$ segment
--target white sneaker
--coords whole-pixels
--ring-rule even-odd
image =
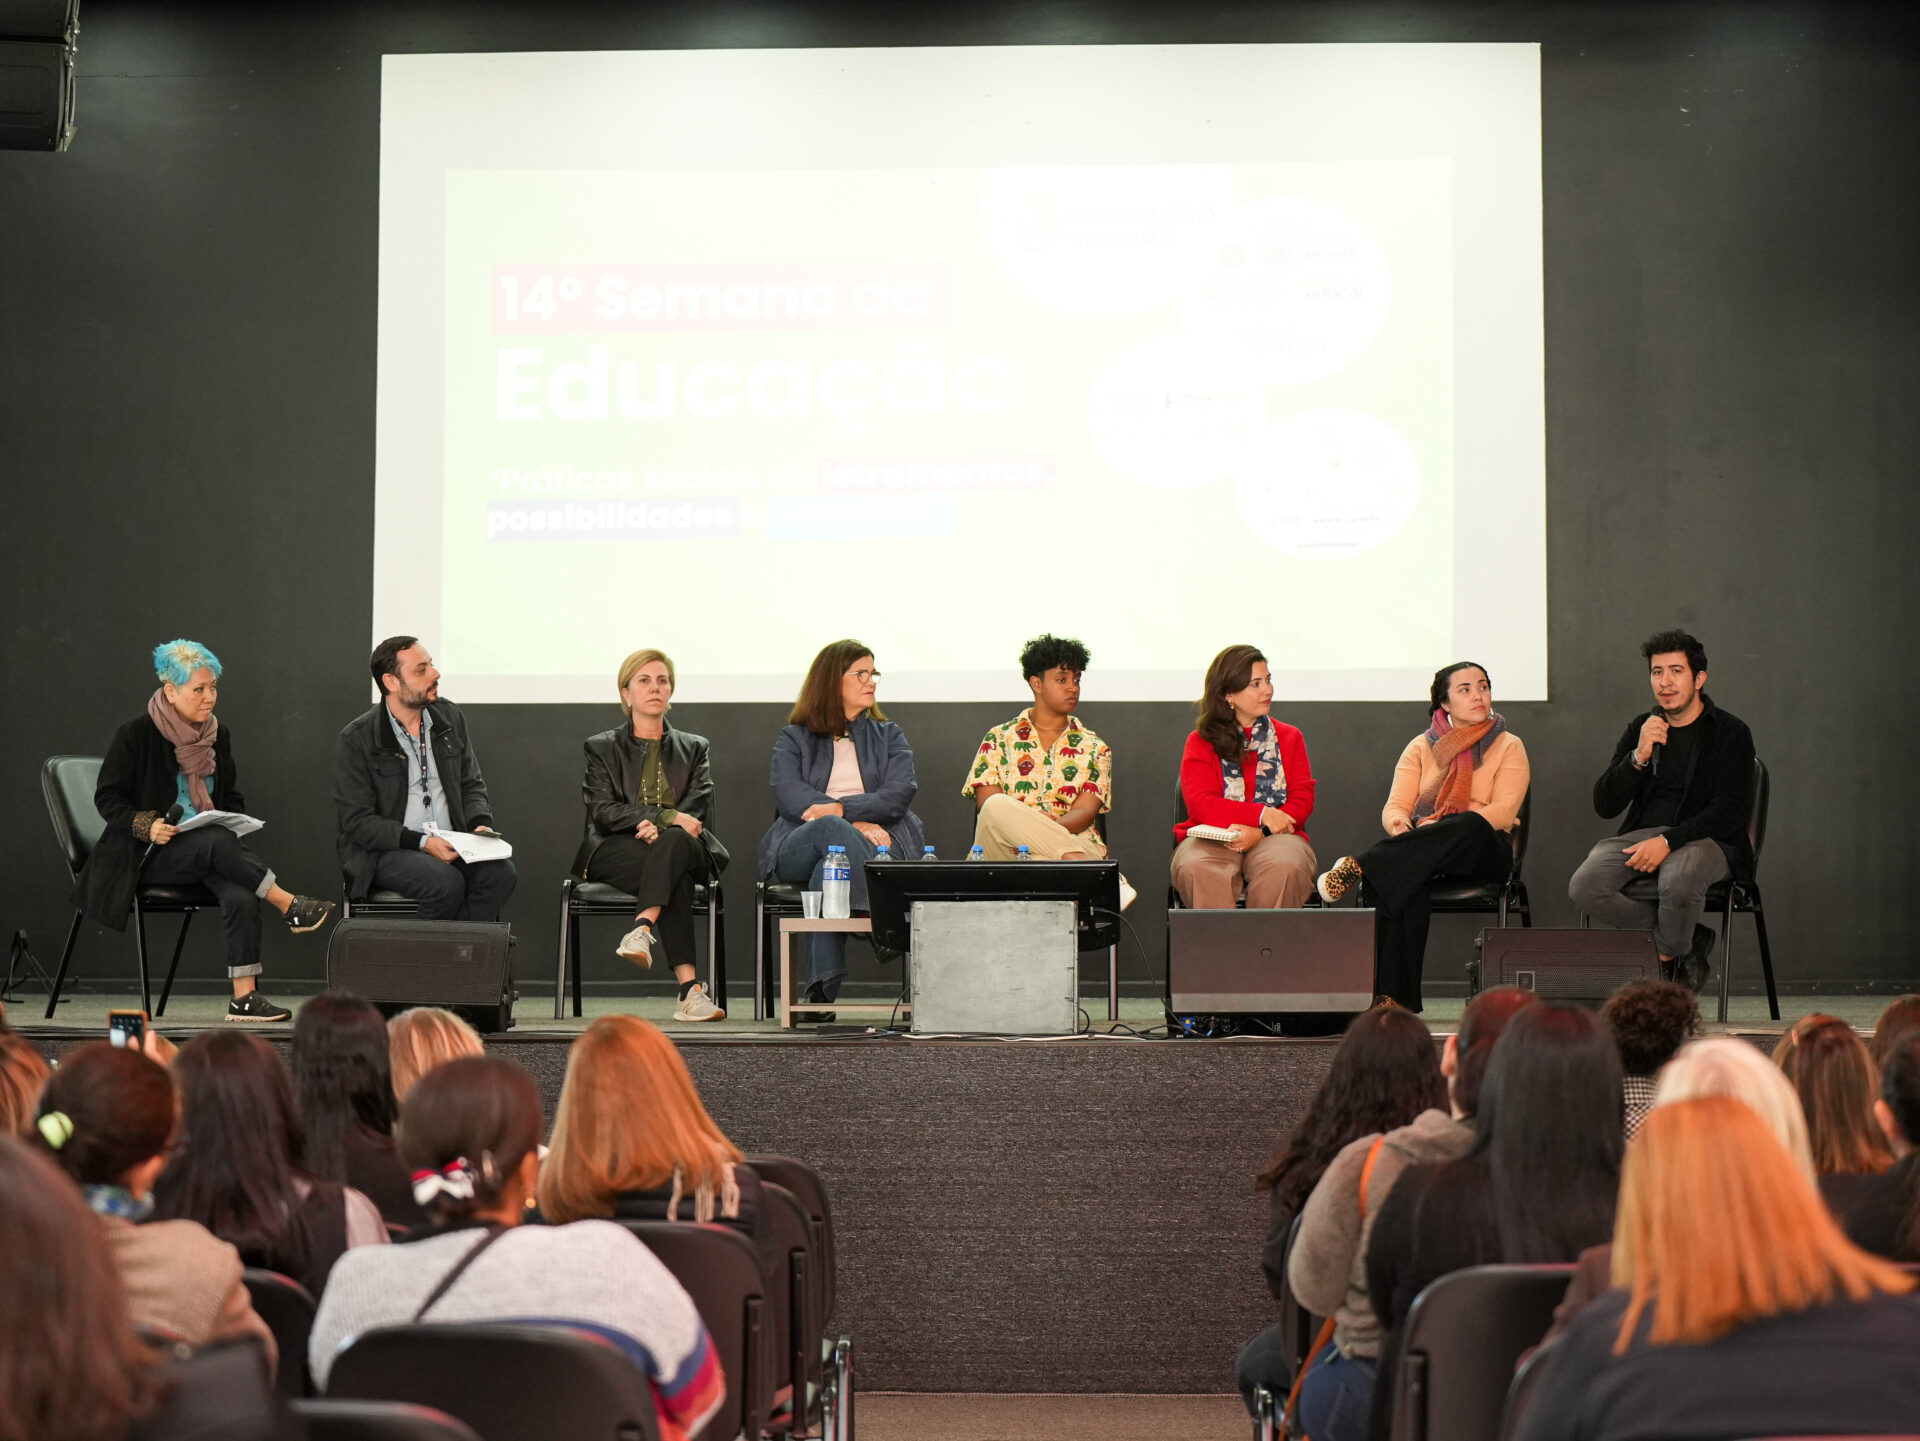
[[[726,1013],[709,998],[702,984],[695,982],[673,1012],[673,1020],[684,1022],[699,1022],[725,1020]]]
[[[617,949],[618,955],[644,969],[649,969],[653,964],[659,940],[650,923],[640,922],[624,936]]]
[[[1137,898],[1138,892],[1123,876],[1119,881],[1120,901],[1120,908],[1123,912],[1132,905]]]

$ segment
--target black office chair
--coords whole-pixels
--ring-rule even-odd
[[[624,1220],[619,1223],[635,1234],[687,1290],[709,1331],[727,1383],[726,1399],[707,1431],[710,1436],[759,1438],[771,1414],[776,1383],[775,1340],[763,1260],[748,1237],[726,1226],[683,1222],[648,1222]]]
[[[300,1421],[306,1441],[481,1441],[481,1437],[467,1424],[440,1410],[410,1403],[343,1399],[296,1399],[290,1407]]]
[[[559,1326],[495,1324],[424,1324],[374,1328],[359,1335],[336,1360],[328,1374],[327,1398],[403,1401],[436,1408],[466,1423],[488,1441],[660,1441],[654,1404],[647,1378],[633,1360],[610,1341],[592,1333]]]
[[[1544,1337],[1574,1269],[1571,1265],[1492,1265],[1468,1268],[1439,1278],[1418,1294],[1404,1323],[1404,1342],[1392,1404],[1391,1441],[1484,1441],[1498,1434],[1518,1356]]]
[[[152,1017],[163,1015],[194,913],[201,909],[218,909],[218,901],[203,886],[135,885],[132,914],[142,1007]],[[44,761],[41,773],[42,788],[50,819],[72,879],[75,883],[106,826],[93,802],[102,761],[98,756],[53,756]],[[182,919],[157,1008],[152,1004],[145,927],[146,915],[180,913]],[[53,1019],[84,916],[76,907],[50,987],[45,1019]]]
[[[638,906],[638,899],[610,885],[570,876],[563,878],[554,1009],[554,1019],[564,1019],[564,997],[571,970],[573,1016],[582,1016],[581,950],[579,920],[591,917],[621,918],[629,929]],[[711,884],[696,884],[694,913],[707,918],[708,993],[717,1005],[726,1006],[726,986],[723,889],[717,879]],[[677,964],[681,958],[667,958]]]
[[[1704,898],[1703,914],[1720,912],[1718,1023],[1727,1022],[1733,957],[1731,919],[1736,912],[1753,915],[1771,1019],[1780,1020],[1780,1011],[1762,900],[1757,881],[1757,869],[1766,836],[1770,798],[1770,775],[1763,761],[1756,755],[1752,772],[1747,831],[1755,862],[1756,878],[1743,881],[1730,878],[1714,883]],[[1658,878],[1651,876],[1631,882],[1622,893],[1640,900],[1658,901]],[[1582,927],[1587,925],[1588,917],[1582,914]]]
[[[1492,914],[1498,917],[1498,927],[1507,928],[1509,915],[1517,910],[1524,928],[1531,928],[1530,898],[1521,875],[1531,830],[1530,820],[1532,793],[1530,788],[1521,804],[1516,825],[1505,834],[1512,852],[1511,870],[1504,880],[1485,883],[1445,879],[1428,882],[1427,894],[1432,914]]]
[[[285,1398],[299,1398],[313,1395],[308,1363],[309,1341],[316,1310],[316,1300],[298,1281],[274,1271],[247,1267],[242,1274],[255,1311],[274,1336],[279,1356],[275,1390]]]
[[[387,917],[392,918],[418,917],[420,909],[419,902],[396,891],[377,887],[372,888],[367,896],[356,900],[351,893],[351,878],[342,876],[342,919]]]

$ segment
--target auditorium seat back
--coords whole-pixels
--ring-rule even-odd
[[[821,1344],[824,1333],[823,1294],[819,1281],[820,1267],[814,1264],[814,1242],[807,1214],[793,1194],[777,1184],[763,1179],[763,1233],[767,1256],[782,1274],[772,1277],[776,1305],[783,1309],[784,1379],[792,1384],[796,1419],[811,1416],[823,1376]]]
[[[472,1428],[445,1412],[409,1403],[351,1400],[305,1399],[292,1402],[292,1409],[302,1425],[305,1441],[482,1441]]]
[[[275,1389],[286,1398],[310,1397],[312,1390],[307,1362],[310,1334],[316,1311],[316,1301],[304,1287],[291,1278],[274,1271],[249,1268],[242,1275],[254,1309],[273,1334],[279,1355]]]
[[[1391,1435],[1394,1441],[1485,1441],[1498,1435],[1518,1356],[1542,1339],[1572,1275],[1572,1266],[1495,1265],[1470,1268],[1445,1275],[1426,1287],[1416,1299],[1404,1323],[1404,1344],[1393,1401]]]
[[[726,1396],[721,1411],[707,1429],[711,1437],[759,1436],[771,1413],[776,1381],[776,1354],[763,1260],[750,1239],[730,1227],[703,1223],[623,1220],[619,1223],[635,1234],[680,1282],[695,1304],[712,1338],[726,1381]]]
[[[743,1158],[762,1178],[789,1191],[808,1215],[814,1243],[813,1254],[821,1298],[821,1317],[823,1325],[831,1319],[835,1298],[837,1257],[831,1211],[824,1182],[812,1168],[794,1158],[771,1155],[752,1155]]]
[[[328,1376],[327,1397],[411,1402],[441,1410],[466,1423],[486,1441],[659,1441],[651,1386],[636,1362],[611,1342],[588,1332],[558,1326],[490,1324],[426,1324],[374,1328],[355,1339],[336,1360]]]

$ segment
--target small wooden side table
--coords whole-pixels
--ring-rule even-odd
[[[849,1004],[837,1001],[826,1003],[796,1002],[791,1000],[794,983],[791,938],[796,933],[848,933],[871,934],[871,921],[867,916],[836,919],[798,917],[783,917],[778,920],[780,993],[779,998],[779,1018],[782,1029],[793,1029],[793,1012],[831,1011],[839,1015],[911,1016],[911,1002],[876,1004]]]

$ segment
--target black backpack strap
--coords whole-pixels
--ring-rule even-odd
[[[501,1226],[489,1227],[489,1233],[480,1243],[469,1250],[441,1280],[420,1306],[411,1318],[410,1324],[418,1324],[424,1316],[444,1295],[476,1260],[484,1252],[506,1233],[508,1228]]]

